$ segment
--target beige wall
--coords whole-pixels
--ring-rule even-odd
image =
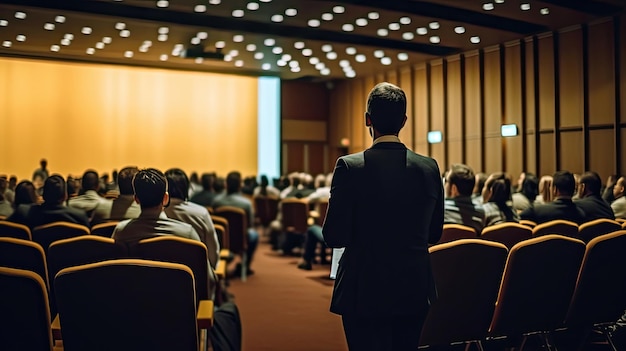
[[[114,66],[0,58],[0,118],[1,124],[0,151],[0,174],[14,174],[21,178],[30,178],[41,157],[48,158],[50,172],[63,174],[81,174],[87,168],[93,168],[101,172],[110,172],[128,165],[165,169],[177,166],[187,171],[213,171],[224,174],[232,170],[239,170],[244,174],[257,174],[257,78],[249,77]]]

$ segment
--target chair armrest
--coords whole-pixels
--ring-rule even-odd
[[[225,279],[226,275],[227,261],[224,259],[220,259],[214,271],[214,272],[220,281],[221,280]]]
[[[197,313],[197,324],[199,329],[207,329],[207,330],[211,328],[213,324],[214,306],[214,302],[211,300],[201,300],[199,303]]]
[[[230,253],[229,249],[221,249],[219,253],[220,260],[221,259],[226,259],[230,258],[231,253]]]
[[[54,341],[55,340],[62,340],[61,327],[59,318],[59,314],[57,314],[53,320],[51,326],[52,333]]]

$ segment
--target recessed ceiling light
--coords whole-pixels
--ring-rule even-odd
[[[255,59],[260,60],[264,58],[264,56],[263,52],[256,52],[254,55],[254,57]]]
[[[527,11],[531,9],[531,7],[530,3],[524,3],[520,4],[520,9],[524,11]]]
[[[201,43],[201,39],[197,37],[193,37],[190,42],[192,43],[190,44],[197,45]]]
[[[380,36],[384,37],[388,35],[388,30],[384,28],[381,28],[377,30],[377,35]]]
[[[1,20],[0,21],[0,26],[5,27],[8,25],[8,21],[3,19]],[[45,24],[44,27],[45,29]]]
[[[363,18],[357,18],[355,22],[357,26],[361,26],[362,27],[367,25],[368,23],[367,19]]]
[[[290,61],[292,59],[291,55],[287,54],[283,54],[281,58],[284,61]]]
[[[164,26],[163,27],[159,27],[158,32],[158,34],[168,34],[169,32],[169,28]]]
[[[55,18],[55,22],[60,23],[64,23],[66,19],[65,16],[61,15],[57,15]]]
[[[2,45],[3,47],[10,48],[12,45],[11,41],[5,40]]]
[[[333,12],[337,14],[340,14],[345,12],[345,8],[342,6],[338,5],[333,7]]]
[[[350,66],[350,62],[347,60],[344,59],[339,61],[339,66],[342,67],[348,67]]]
[[[95,47],[98,49],[102,49],[106,46],[105,45],[103,42],[100,42],[96,43]]]
[[[354,26],[351,24],[349,23],[347,23],[342,25],[342,30],[348,32],[350,32],[354,30]]]
[[[406,16],[399,18],[399,20],[400,24],[405,25],[407,25],[411,23],[411,18]]]
[[[389,22],[388,28],[391,30],[396,31],[394,30],[399,30],[400,28],[400,24],[396,22],[391,22],[390,24]]]
[[[289,8],[285,10],[285,15],[292,17],[297,15],[297,10],[294,8]]]
[[[275,45],[275,39],[271,38],[266,38],[264,41],[264,45],[267,46],[271,46]]]
[[[20,42],[24,42],[26,40],[26,36],[21,34],[20,34],[16,36],[16,40]]]
[[[243,42],[244,40],[244,36],[242,35],[234,35],[233,37],[233,41],[236,42]]]
[[[320,25],[320,21],[317,19],[310,19],[308,22],[308,26],[313,27],[319,27]]]
[[[382,50],[376,50],[375,52],[374,50],[374,55],[376,58],[380,58],[384,57],[384,51]]]
[[[93,48],[89,48],[86,50],[86,54],[91,55],[93,55],[95,53],[95,49]]]
[[[209,4],[214,5],[219,5],[221,2],[221,0],[209,0]]]
[[[268,3],[272,1],[273,0],[258,0],[261,2]]]
[[[55,28],[55,24],[51,23],[45,23],[44,25],[44,29],[50,31],[54,30]],[[1,22],[5,20],[0,20],[0,26],[3,26]]]
[[[162,34],[160,36],[159,34],[157,38],[159,40],[157,41],[164,42],[168,40],[168,35]]]
[[[298,41],[294,43],[294,47],[297,49],[303,49],[305,46],[304,42]]]
[[[235,66],[238,67],[242,67],[244,64],[243,60],[236,60],[235,62]]]
[[[232,61],[232,56],[231,56],[228,54],[224,56],[223,60],[226,62],[228,62]]]
[[[26,17],[26,13],[21,11],[17,11],[15,14],[15,18],[20,19],[25,19]]]
[[[456,26],[454,30],[456,32],[454,33],[461,34],[465,33],[466,30],[465,29],[463,26],[457,26],[457,28]]]
[[[312,54],[312,50],[310,49],[306,48],[302,50],[302,55],[305,56],[311,56]]]
[[[197,33],[197,37],[202,40],[207,39],[208,37],[208,33],[203,31]]]
[[[290,67],[299,67],[299,62],[294,60],[295,61],[290,61],[289,64]]]
[[[381,63],[384,65],[390,65],[392,62],[391,58],[387,57],[383,57],[382,59],[381,57]]]
[[[299,66],[297,67],[291,67],[290,70],[295,73],[296,73],[300,72],[301,68]]]
[[[92,32],[92,28],[90,27],[84,27],[81,29],[81,33],[85,35],[90,35]]]
[[[58,45],[52,45],[50,49],[50,50],[54,52],[58,52],[60,50],[60,46]]]
[[[366,62],[366,56],[363,54],[359,54],[355,56],[355,61],[361,63]]]
[[[164,54],[160,55],[160,60],[163,61],[167,61],[168,59],[168,55]]]
[[[549,8],[542,8],[540,11],[541,14],[544,15],[548,15],[550,12]]]
[[[429,23],[429,28],[435,30],[439,29],[440,27],[440,26],[439,22],[433,22]]]
[[[276,14],[272,16],[271,19],[272,22],[282,22],[284,18],[283,17],[281,14]]]
[[[270,70],[271,68],[271,64],[267,63],[263,63],[261,67],[262,67],[263,70]]]
[[[495,0],[495,3],[502,4],[500,3],[504,3],[504,0]]]
[[[319,70],[326,68],[325,64],[322,62],[317,62],[319,63],[315,64],[315,68]]]
[[[216,48],[220,49],[225,47],[225,42],[223,41],[217,41],[215,44],[215,48]]]
[[[315,65],[319,63],[321,61],[316,57],[311,57],[309,60],[309,62],[311,65]]]
[[[356,75],[355,71],[347,71],[349,72],[345,72],[346,77],[348,78],[352,78],[356,77]]]
[[[121,31],[120,32],[120,36],[126,38],[130,36],[130,31],[125,29]]]
[[[105,44],[110,44],[112,42],[112,38],[107,36],[108,37],[103,37],[102,42]]]
[[[61,40],[61,44],[65,46],[67,46],[71,44],[71,41],[69,39],[65,38]]]
[[[152,45],[152,41],[148,40],[145,40],[142,45],[147,47],[151,47]]]
[[[64,38],[70,40],[70,41],[74,39],[74,35],[70,33],[66,33],[64,36]]]
[[[244,11],[240,9],[237,9],[232,11],[232,17],[234,17],[239,18],[244,16]]]
[[[246,49],[246,50],[251,52],[256,50],[256,45],[254,44],[247,44]]]
[[[208,11],[206,5],[201,4],[194,6],[194,12],[201,13]]]
[[[470,41],[471,43],[476,44],[480,43],[480,37],[476,36],[472,36],[470,39]]]
[[[277,46],[273,48],[272,47],[272,52],[277,55],[281,54],[283,51],[282,47]]]
[[[375,20],[379,19],[380,16],[378,12],[369,12],[368,14],[368,18],[371,20]]]
[[[484,11],[490,11],[494,9],[494,4],[490,2],[486,3],[484,3],[482,7]]]
[[[149,48],[145,46],[141,46],[139,49],[140,52],[144,53],[148,52]]]
[[[321,48],[323,52],[329,52],[333,50],[333,49],[332,45],[328,44],[323,44]]]
[[[428,31],[427,28],[423,27],[419,27],[418,29],[417,27],[416,33],[419,35],[426,35]]]
[[[281,59],[277,60],[277,66],[282,67],[286,66],[287,64],[287,62]]]
[[[329,21],[333,20],[334,17],[332,13],[323,13],[321,16],[322,20],[327,21]]]
[[[255,11],[259,9],[259,4],[255,2],[249,2],[246,7],[247,7],[247,9],[251,11]]]
[[[126,28],[126,24],[122,22],[117,22],[115,25],[115,29],[120,30],[122,30]]]
[[[414,34],[411,32],[406,32],[402,34],[402,38],[405,40],[413,40],[414,38]]]
[[[160,8],[165,8],[169,6],[169,1],[165,0],[160,0],[156,2],[156,6]]]
[[[356,48],[352,47],[347,47],[346,49],[346,53],[350,55],[355,55],[357,51]]]
[[[434,44],[439,44],[441,40],[439,36],[431,36],[429,39],[430,42]]]
[[[337,53],[336,53],[332,51],[326,54],[326,56],[329,60],[333,60],[337,59]]]
[[[330,70],[329,68],[325,68],[323,69],[319,72],[323,75],[328,75],[330,74]]]
[[[202,57],[199,57],[195,59],[195,63],[198,64],[202,64],[204,60],[203,59]]]
[[[231,51],[227,54],[230,55],[231,57],[235,57],[239,55],[239,51],[237,50],[229,50]]]
[[[398,60],[403,61],[407,61],[409,57],[410,56],[406,53],[400,52],[402,53],[398,53],[397,56]]]

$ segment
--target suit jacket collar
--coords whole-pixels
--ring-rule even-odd
[[[372,145],[370,149],[406,149],[406,147],[403,143],[399,142],[393,142],[395,141],[390,142],[382,141],[383,142],[378,142]]]

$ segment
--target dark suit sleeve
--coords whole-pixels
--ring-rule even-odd
[[[529,207],[521,212],[520,215],[520,219],[534,221],[536,221],[534,210],[534,207]]]
[[[428,242],[431,244],[436,244],[440,240],[442,233],[443,228],[444,212],[444,202],[443,185],[438,173],[439,173],[438,168],[437,169],[436,184],[442,189],[438,192],[438,196],[436,200],[436,204],[433,213],[432,219],[430,223],[430,226]]]
[[[322,230],[324,239],[326,243],[329,247],[336,248],[349,246],[353,226],[352,223],[352,206],[353,194],[351,194],[351,190],[348,167],[344,160],[340,158],[337,161],[334,171],[328,208]]]

